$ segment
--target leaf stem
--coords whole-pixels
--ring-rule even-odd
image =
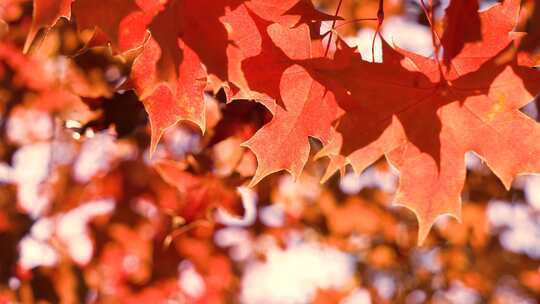
[[[377,13],[377,19],[378,23],[373,37],[372,44],[372,62],[375,62],[375,56],[374,52],[375,44],[376,37],[379,36],[380,38],[380,29],[384,20],[384,0],[379,0],[379,5]]]
[[[333,31],[336,24],[337,19],[335,18],[334,19],[330,30],[330,34],[329,38],[324,55],[325,58],[328,54],[330,46],[333,36]],[[339,13],[342,4],[342,0],[340,0],[336,9],[334,16],[335,17],[337,17]]]
[[[439,55],[441,39],[435,29],[433,17],[433,7],[432,0],[430,0],[430,4],[431,10],[428,10],[427,6],[425,5],[424,0],[420,0],[421,6],[428,21],[429,22],[432,34],[432,42],[434,50],[434,57],[437,63],[440,75],[442,79],[445,79],[441,63],[439,59]]]
[[[357,19],[354,19],[346,21],[334,27],[334,29],[337,29],[341,27],[355,22],[366,21],[376,21],[379,19],[377,18],[361,18]]]

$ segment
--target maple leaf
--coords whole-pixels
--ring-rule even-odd
[[[257,56],[246,59],[243,63],[244,72],[250,88],[267,96],[267,100],[263,102],[273,114],[272,120],[264,126],[251,138],[242,145],[247,147],[256,155],[258,163],[257,169],[250,185],[254,185],[267,175],[282,170],[287,171],[297,179],[308,159],[310,147],[307,136],[315,137],[325,144],[331,134],[332,124],[341,113],[333,93],[328,91],[322,84],[313,79],[307,69],[295,63],[313,58],[321,57],[324,51],[321,41],[317,40],[312,41],[309,26],[305,24],[292,28],[277,23],[269,24],[260,21],[257,25],[267,32],[263,37],[262,52]]]
[[[141,97],[149,115],[152,133],[151,148],[151,154],[154,150],[165,129],[174,125],[181,120],[188,120],[198,125],[203,132],[205,128],[204,95],[206,84],[206,72],[203,66],[204,62],[208,72],[215,73],[222,77],[227,65],[227,58],[224,51],[228,43],[228,38],[224,23],[219,22],[219,17],[224,15],[225,7],[237,6],[240,1],[229,1],[225,0],[218,3],[207,1],[170,1],[155,17],[149,25],[149,30],[152,36],[150,40],[145,46],[140,56],[134,61],[132,75],[136,90]],[[218,52],[210,52],[210,45],[217,48]],[[204,14],[209,15],[207,20],[198,17]]]
[[[481,40],[482,36],[480,19],[478,11],[479,9],[479,5],[477,0],[452,0],[446,10],[445,27],[441,41],[444,51],[443,57],[445,64],[449,64],[454,57],[459,54],[466,42],[476,42]]]
[[[480,14],[483,42],[466,44],[449,66],[439,66],[439,61],[401,50],[396,51],[383,41],[383,64],[355,60],[352,50],[344,49],[341,56],[350,58],[351,63],[344,69],[321,71],[313,75],[331,89],[348,91],[350,98],[340,99],[339,104],[347,113],[340,119],[335,136],[319,155],[330,155],[332,160],[327,176],[349,162],[358,173],[384,155],[400,172],[400,182],[394,204],[405,206],[415,213],[419,222],[419,243],[423,242],[436,218],[445,213],[460,219],[461,195],[466,173],[464,154],[471,150],[482,158],[508,189],[515,175],[540,171],[540,126],[518,110],[530,101],[540,89],[540,74],[532,69],[518,65],[515,59],[506,59],[512,40],[509,34],[519,10],[519,1],[508,0]],[[333,85],[337,81],[339,86]]]
[[[162,6],[159,1],[151,0],[115,0],[107,1],[75,0],[72,6],[73,15],[75,15],[78,31],[93,30],[92,36],[87,43],[88,47],[105,45],[109,44],[111,46],[113,53],[124,53],[134,49],[140,48],[147,37],[147,27],[154,16]]]

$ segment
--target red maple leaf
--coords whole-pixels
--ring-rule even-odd
[[[452,59],[460,53],[466,43],[471,42],[476,42],[481,41],[482,36],[480,19],[478,11],[479,7],[478,0],[452,0],[446,11],[445,26],[441,41],[444,51],[444,56],[443,56],[445,64],[449,64]]]
[[[105,1],[77,0],[73,2],[72,8],[73,14],[76,19],[76,24],[79,31],[88,30],[93,30],[93,34],[91,38],[87,43],[88,47],[105,45],[109,44],[114,53],[125,53],[140,48],[148,35],[147,28],[152,19],[162,6],[159,1],[153,0],[117,0]]]
[[[416,214],[419,222],[419,243],[424,240],[437,217],[445,213],[460,218],[461,195],[466,173],[464,155],[470,150],[481,157],[508,189],[515,175],[540,171],[540,126],[518,110],[531,101],[540,89],[540,73],[530,68],[518,65],[516,59],[508,60],[512,45],[511,31],[519,9],[519,1],[508,0],[480,14],[482,30],[482,42],[466,44],[448,66],[435,60],[401,50],[397,52],[383,42],[384,63],[378,64],[357,60],[350,50],[341,51],[343,57],[351,57],[351,64],[344,69],[328,70],[317,74],[331,90],[346,90],[350,97],[339,101],[346,114],[340,119],[336,134],[331,143],[324,148],[320,155],[330,155],[332,160],[327,176],[349,162],[358,173],[384,155],[400,172],[400,185],[395,198],[396,204],[407,207]]]
[[[261,53],[257,56],[246,59],[243,63],[243,67],[250,89],[264,95],[258,96],[267,96],[263,102],[274,115],[272,120],[258,131],[253,137],[243,144],[254,152],[257,158],[258,164],[256,172],[251,182],[252,186],[269,174],[282,170],[286,170],[296,178],[299,176],[308,158],[310,147],[308,140],[308,136],[316,138],[325,144],[330,137],[333,122],[342,114],[334,95],[312,77],[306,68],[296,63],[323,56],[325,50],[319,38],[312,41],[309,26],[305,24],[293,28],[275,23],[271,24],[263,22],[258,22],[258,26],[264,31]]]

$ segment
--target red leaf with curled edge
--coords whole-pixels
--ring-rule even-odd
[[[113,0],[105,1],[83,0],[75,0],[72,6],[73,14],[76,19],[77,27],[79,31],[88,30],[94,30],[93,35],[88,44],[89,47],[110,44],[113,53],[125,53],[131,50],[140,48],[147,37],[147,27],[154,16],[163,5],[157,0]]]
[[[243,63],[243,67],[246,78],[251,90],[259,92],[268,96],[269,100],[275,100],[278,104],[265,103],[273,113],[273,119],[259,130],[253,137],[243,144],[251,150],[256,155],[258,163],[256,172],[252,180],[251,185],[258,183],[264,177],[274,172],[286,170],[297,179],[308,159],[310,147],[308,137],[315,137],[325,144],[330,137],[333,122],[341,115],[341,110],[337,104],[334,94],[326,89],[322,84],[314,80],[306,68],[295,63],[323,56],[324,49],[320,39],[312,40],[309,27],[306,23],[293,28],[276,23],[270,24],[259,22],[262,31],[266,31],[266,35],[263,35],[262,50],[258,56],[246,59]]]
[[[70,8],[72,0],[33,0],[33,20],[25,43],[24,50],[25,54],[27,52],[40,29],[44,29],[47,31],[62,17],[69,19],[71,15]]]
[[[461,195],[466,173],[464,157],[466,152],[472,151],[481,157],[508,189],[515,175],[540,171],[540,126],[518,110],[525,105],[540,91],[540,73],[528,67],[520,66],[515,58],[508,59],[512,54],[512,40],[509,34],[519,10],[519,0],[507,0],[480,14],[482,26],[482,43],[467,44],[448,66],[439,66],[437,61],[404,51],[396,51],[383,42],[383,64],[371,63],[359,60],[351,50],[344,48],[336,55],[351,60],[346,67],[318,71],[314,76],[322,83],[340,83],[326,86],[330,89],[350,92],[349,98],[339,100],[339,105],[347,112],[340,120],[335,135],[330,144],[323,148],[320,155],[330,156],[332,160],[327,176],[349,162],[356,172],[360,172],[383,155],[400,171],[400,183],[395,199],[395,204],[407,207],[415,213],[419,222],[419,243],[423,242],[437,217],[446,213],[459,219],[461,208]]]
[[[114,52],[123,52],[135,48],[140,47],[143,42],[146,32],[146,27],[153,15],[161,4],[160,0],[117,0],[103,1],[81,0],[33,0],[33,21],[24,48],[25,52],[29,49],[37,34],[42,29],[49,30],[61,18],[71,19],[72,12],[76,17],[79,30],[95,30],[89,46],[111,44]]]
[[[142,99],[150,118],[152,137],[150,152],[154,151],[159,140],[165,129],[169,128],[181,120],[188,120],[198,125],[203,132],[205,128],[204,95],[207,71],[222,76],[226,73],[227,59],[225,52],[228,42],[226,27],[219,19],[228,10],[238,6],[241,1],[232,1],[224,0],[219,2],[203,1],[169,1],[153,19],[148,28],[152,36],[133,65],[132,76],[133,82],[138,93]]]
[[[151,128],[151,142],[150,153],[154,152],[163,133],[168,128],[173,126],[181,120],[188,120],[196,124],[204,131],[205,124],[204,97],[204,92],[206,85],[206,74],[199,57],[179,39],[178,44],[183,46],[182,63],[167,62],[166,65],[171,65],[172,69],[179,67],[177,76],[173,71],[174,76],[169,76],[170,82],[158,80],[156,76],[163,72],[156,65],[160,60],[160,46],[152,39],[145,47],[140,56],[136,58],[133,65],[132,76],[137,92],[142,100],[149,117]]]
[[[297,178],[301,172],[309,155],[308,136],[314,137],[326,143],[330,135],[332,123],[340,114],[340,109],[337,105],[333,94],[328,92],[322,85],[313,80],[305,68],[294,63],[322,56],[325,51],[318,35],[310,31],[310,25],[337,18],[317,11],[309,0],[297,0],[277,1],[255,0],[247,2],[248,9],[245,13],[249,16],[249,31],[245,25],[235,27],[243,30],[236,33],[235,42],[241,54],[241,64],[230,72],[232,82],[239,87],[240,91],[235,97],[257,100],[266,106],[274,115],[272,121],[259,130],[254,136],[244,143],[256,156],[258,163],[251,185],[255,184],[267,175],[285,169]],[[253,33],[257,33],[257,39],[253,39]]]
[[[478,9],[479,11],[479,5],[478,0],[452,0],[446,10],[445,25],[441,41],[444,51],[443,57],[445,64],[449,64],[452,59],[460,53],[466,43],[480,41],[482,37],[481,24]]]

